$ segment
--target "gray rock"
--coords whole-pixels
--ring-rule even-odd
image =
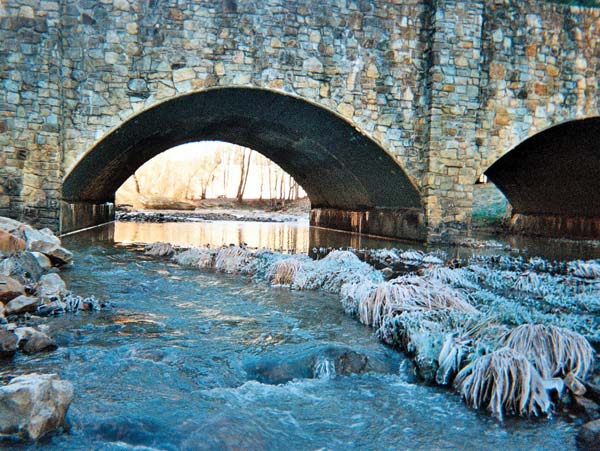
[[[24,224],[16,220],[5,217],[0,217],[0,230],[2,230],[8,232],[12,234],[13,232],[18,230],[18,229]],[[16,235],[21,238],[23,237],[18,235]]]
[[[4,328],[0,328],[0,358],[8,358],[12,357],[15,353],[17,349],[18,338],[13,332],[8,330]]]
[[[44,272],[38,261],[32,253],[27,251],[25,251],[4,260],[0,263],[0,274],[12,277],[16,279],[22,283],[26,283],[32,280],[37,281]]]
[[[31,354],[44,351],[53,351],[58,347],[54,341],[47,335],[31,327],[21,327],[14,330],[18,338],[18,347],[24,354]]]
[[[600,451],[600,420],[596,420],[585,424],[580,430],[577,436],[577,444],[578,448],[582,451]]]
[[[73,398],[73,385],[67,381],[60,380],[56,374],[39,374],[33,373],[14,378],[6,385],[0,388],[0,433],[8,435],[15,435],[27,440],[37,440],[48,433],[53,432],[67,425],[65,419],[68,408]]]
[[[45,254],[38,252],[31,252],[31,254],[35,259],[39,265],[43,270],[47,270],[51,268],[52,267],[52,263],[49,257],[48,258]]]
[[[21,314],[27,312],[34,312],[37,308],[40,303],[40,298],[21,295],[7,303],[5,307],[5,315],[17,314]]]
[[[59,275],[54,273],[46,274],[41,277],[38,283],[37,290],[37,294],[42,300],[46,300],[58,298],[59,299],[67,293],[66,283],[61,279]]]
[[[39,252],[44,254],[50,258],[54,262],[59,265],[65,264],[72,260],[72,254],[61,246],[60,239],[53,234],[51,230],[47,229],[36,230],[28,226],[23,226],[23,234],[25,238],[27,246],[27,250],[34,252]]]

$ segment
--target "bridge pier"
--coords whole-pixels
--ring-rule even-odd
[[[418,241],[426,241],[427,233],[424,223],[424,214],[417,209],[374,208],[366,210],[354,211],[330,208],[312,208],[310,215],[310,226],[321,227],[357,233]]]
[[[99,203],[87,202],[74,202],[62,201],[60,213],[60,233],[62,234],[106,223],[115,220],[115,212],[114,203],[110,202]]]

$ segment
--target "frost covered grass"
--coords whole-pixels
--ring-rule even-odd
[[[353,253],[349,251],[333,251],[324,258],[302,266],[298,270],[291,285],[292,289],[305,290],[310,290],[321,289],[328,292],[339,293],[344,284],[360,280],[367,279],[374,281],[382,281],[383,277],[380,271],[376,271],[372,266],[362,261]]]
[[[378,329],[383,323],[385,317],[409,311],[437,310],[450,309],[463,312],[476,313],[477,311],[468,301],[463,293],[434,279],[429,279],[421,277],[408,275],[399,277],[395,279],[372,286],[370,290],[365,289],[364,284],[353,285],[357,292],[353,292],[351,287],[344,289],[344,295],[356,300],[357,304],[356,310],[362,323]]]
[[[268,277],[271,281],[271,285],[276,286],[291,286],[300,268],[307,263],[307,259],[299,257],[293,257],[289,258],[285,258],[275,262],[270,269],[268,273]]]
[[[568,272],[573,275],[577,277],[585,278],[590,279],[600,279],[600,260],[591,260],[587,261],[577,260],[568,263],[567,268]]]
[[[539,373],[523,355],[510,348],[501,348],[472,362],[460,371],[456,377],[454,383],[457,390],[469,405],[477,409],[484,408],[501,420],[506,413],[527,416],[551,413],[552,404],[542,377]]]
[[[189,266],[203,269],[212,268],[214,262],[214,258],[217,251],[209,248],[203,248],[193,247],[177,254],[172,258],[175,262],[183,266]]]
[[[583,380],[588,376],[593,367],[593,349],[587,340],[582,336],[570,330],[550,325],[536,324],[524,324],[512,330],[505,335],[504,340],[505,345],[526,357],[534,366],[544,378],[563,377],[570,373]]]
[[[150,244],[145,247],[145,254],[150,256],[159,257],[172,256],[175,252],[174,247],[170,243],[158,242]]]
[[[253,257],[251,251],[250,251],[243,247],[235,246],[230,246],[228,247],[222,248],[216,253],[214,264],[214,269],[218,271],[232,274],[235,273],[246,273],[246,267]]]
[[[392,265],[399,262],[414,271],[384,282],[383,273],[359,259],[352,251],[333,251],[318,261],[303,255],[287,255],[265,250],[253,252],[243,247],[231,246],[219,249],[193,248],[176,254],[173,258],[179,264],[234,274],[244,274],[276,286],[299,290],[321,290],[339,294],[343,309],[370,327],[383,342],[405,352],[413,359],[418,375],[428,383],[454,387],[469,405],[489,411],[499,419],[507,415],[538,415],[551,413],[553,407],[549,393],[558,378],[574,377],[584,380],[593,370],[594,352],[588,340],[600,341],[600,278],[597,273],[598,261],[564,263],[518,257],[479,257],[452,263],[461,267],[445,267],[446,255],[440,252],[426,253],[420,251],[380,250],[364,252],[371,261]],[[151,255],[170,255],[169,247],[156,245],[146,251]]]

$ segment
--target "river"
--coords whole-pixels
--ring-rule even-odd
[[[227,244],[239,240],[254,246],[306,251],[312,246],[341,246],[341,240],[356,247],[381,246],[382,240],[344,234],[330,235],[317,244],[306,226],[289,224],[156,224],[128,223],[66,237],[62,242],[75,253],[75,266],[61,273],[72,290],[81,295],[92,294],[113,303],[109,311],[64,316],[50,321],[51,333],[61,346],[54,353],[15,357],[14,366],[2,369],[2,375],[53,371],[74,384],[76,395],[69,412],[71,432],[44,440],[43,450],[202,450],[207,449],[254,450],[392,450],[574,450],[578,422],[561,416],[548,419],[509,419],[502,424],[485,414],[470,409],[452,392],[414,382],[402,356],[376,341],[367,327],[344,315],[337,296],[319,292],[301,292],[273,288],[247,278],[183,268],[165,260],[146,257],[126,243],[133,241],[172,241],[190,244]],[[330,359],[349,350],[367,357],[374,367],[367,373],[336,376],[331,372]],[[4,442],[5,449],[39,449],[39,445]],[[263,231],[263,238],[252,231],[253,226]],[[408,246],[387,240],[387,245]]]

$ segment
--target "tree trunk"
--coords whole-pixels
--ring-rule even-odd
[[[133,177],[132,175],[135,185],[136,192],[139,196],[140,192],[140,187],[138,179],[135,173],[134,172]]]
[[[248,176],[251,159],[252,153],[253,151],[250,149],[244,149],[242,158],[241,163],[241,170],[240,181],[238,187],[236,198],[238,202],[242,202],[242,200],[245,189]],[[247,155],[248,157],[246,159],[246,150],[250,150]]]

